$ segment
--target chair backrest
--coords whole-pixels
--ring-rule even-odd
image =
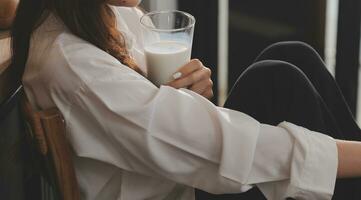
[[[55,171],[55,179],[57,190],[60,194],[62,200],[80,200],[80,195],[79,188],[76,177],[72,157],[72,152],[68,141],[66,135],[65,122],[60,112],[55,108],[39,111],[34,111],[28,101],[24,98],[22,105],[26,120],[30,130],[31,136],[34,137],[40,152],[50,164]]]
[[[24,129],[22,121],[20,102],[22,91],[20,86],[16,91],[14,91],[4,100],[0,102],[0,195],[0,199],[22,200],[25,199],[24,176],[24,161],[23,148],[22,143],[24,134]]]

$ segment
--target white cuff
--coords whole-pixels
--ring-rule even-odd
[[[338,155],[336,143],[334,139],[330,137],[287,122],[283,122],[279,126],[286,129],[295,139],[290,166],[290,176],[289,180],[270,183],[259,184],[258,186],[268,199],[273,200],[284,199],[289,197],[297,199],[318,200],[328,200],[332,198],[334,190],[337,172],[338,160]]]

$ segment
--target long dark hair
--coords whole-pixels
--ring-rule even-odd
[[[107,52],[116,58],[121,62],[139,73],[143,74],[134,61],[129,55],[123,35],[119,32],[116,26],[116,18],[112,10],[105,2],[107,0],[20,0],[14,22],[12,26],[12,50],[13,54],[12,59],[12,67],[17,67],[17,73],[21,79],[28,56],[31,36],[36,27],[40,25],[43,18],[46,13],[49,10],[60,18],[68,29],[75,35],[91,43],[101,49]]]

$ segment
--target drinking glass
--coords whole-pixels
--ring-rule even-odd
[[[142,27],[144,46],[144,52],[146,60],[149,80],[158,86],[165,84],[173,80],[173,74],[181,67],[190,61],[193,38],[195,23],[195,18],[190,14],[180,11],[175,10],[173,11],[158,11],[145,14],[140,20]]]

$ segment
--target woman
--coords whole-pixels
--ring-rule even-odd
[[[45,109],[56,106],[63,114],[67,123],[67,129],[74,152],[74,159],[77,176],[82,192],[83,199],[194,199],[194,187],[213,193],[238,193],[246,191],[256,185],[268,199],[280,199],[291,197],[298,199],[332,199],[336,177],[356,177],[361,175],[361,143],[340,141],[284,121],[278,126],[262,124],[249,116],[237,111],[215,106],[206,99],[212,96],[212,84],[209,71],[199,60],[192,60],[180,69],[182,76],[159,89],[146,79],[139,22],[140,12],[134,7],[140,4],[138,0],[21,0],[13,28],[13,67],[18,67],[28,97],[34,108]],[[231,106],[246,105],[252,101],[261,104],[252,104],[249,109],[261,106],[272,108],[261,102],[266,96],[260,96],[256,99],[234,102],[232,95],[244,95],[243,88],[252,96],[253,87],[246,87],[255,74],[260,74],[258,68],[274,68],[283,73],[288,73],[309,102],[298,101],[301,105],[293,105],[292,108],[300,108],[304,104],[318,105],[310,108],[308,119],[302,119],[317,127],[327,127],[321,104],[298,71],[290,68],[288,63],[276,61],[257,62],[240,81],[248,82],[236,85],[227,104]],[[260,116],[273,113],[264,109]],[[280,102],[294,103],[288,99],[284,99]],[[260,84],[253,84],[256,90]],[[353,158],[348,155],[358,156]]]

